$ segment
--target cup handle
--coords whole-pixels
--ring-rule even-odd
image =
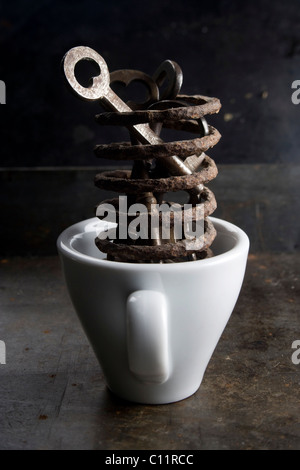
[[[165,382],[170,374],[170,367],[168,337],[168,315],[167,302],[164,294],[158,291],[146,290],[140,290],[134,292],[128,297],[126,309],[127,321],[127,347],[129,366],[130,371],[142,382],[147,383],[160,384]]]

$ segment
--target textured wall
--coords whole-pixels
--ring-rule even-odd
[[[250,237],[252,251],[288,251],[299,250],[300,231],[299,216],[300,193],[299,188],[300,106],[292,103],[292,82],[300,79],[300,0],[254,0],[250,1],[232,0],[157,0],[146,2],[138,0],[86,1],[15,0],[0,3],[0,78],[6,85],[6,104],[0,107],[0,209],[4,223],[1,230],[0,255],[54,253],[56,236],[67,225],[94,214],[94,207],[104,195],[93,187],[93,177],[96,167],[110,162],[97,160],[93,153],[94,144],[128,139],[127,130],[103,128],[96,124],[93,116],[101,110],[100,104],[83,102],[73,96],[65,85],[61,71],[61,58],[73,46],[86,45],[96,49],[105,59],[111,71],[121,68],[136,68],[152,74],[163,60],[174,59],[183,68],[184,80],[182,91],[188,94],[199,93],[219,97],[223,105],[220,113],[207,119],[223,134],[220,143],[208,152],[221,170],[212,185],[219,205],[216,215],[236,223],[246,230]],[[127,89],[129,98],[141,89]],[[90,75],[91,71],[87,66],[81,73]]]
[[[299,0],[262,0],[258,1],[222,0],[165,0],[145,2],[139,0],[83,1],[17,0],[13,2],[0,2],[0,79],[5,81],[7,89],[7,105],[1,107],[1,166],[98,165],[92,151],[94,144],[119,139],[112,131],[99,128],[94,121],[94,114],[99,111],[99,105],[80,102],[65,88],[60,69],[61,59],[68,49],[77,45],[88,45],[103,55],[111,71],[120,68],[136,68],[152,74],[161,62],[167,58],[175,60],[181,65],[184,75],[183,91],[187,93],[201,93],[219,97],[223,105],[220,115],[210,120],[221,131],[223,138],[211,154],[218,163],[292,163],[297,161],[300,142],[299,123],[300,108],[291,102],[291,83],[300,77],[300,15]]]

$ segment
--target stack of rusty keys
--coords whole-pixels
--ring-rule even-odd
[[[148,216],[158,215],[159,225],[153,228],[147,241],[121,237],[111,240],[106,237],[97,237],[95,241],[97,246],[110,260],[130,262],[150,262],[154,263],[190,261],[212,256],[210,247],[216,235],[216,231],[209,217],[216,208],[216,202],[213,192],[203,185],[217,176],[217,168],[213,160],[204,153],[216,144],[221,137],[218,130],[208,124],[204,116],[218,112],[221,106],[219,99],[200,95],[189,95],[179,94],[183,80],[181,68],[172,60],[165,60],[156,71],[152,77],[138,70],[120,70],[110,73],[104,59],[95,51],[89,47],[79,46],[68,51],[63,60],[63,70],[68,83],[79,97],[88,101],[100,101],[105,112],[96,116],[97,122],[103,125],[123,126],[129,130],[131,142],[97,145],[94,150],[97,157],[115,160],[133,160],[132,170],[121,170],[105,171],[96,175],[95,184],[98,188],[125,194],[132,202],[144,204],[147,209]],[[188,214],[194,224],[202,217],[203,232],[197,243],[188,243],[184,233],[179,239],[174,227],[179,215],[171,210],[172,203],[163,201],[163,195],[174,191],[186,191],[189,195]],[[142,82],[146,86],[148,94],[147,99],[144,103],[129,102],[125,103],[109,86],[117,81],[126,85],[134,81]],[[77,63],[84,60],[94,61],[100,67],[100,74],[92,78],[90,87],[84,87],[78,81],[75,75],[75,67]],[[162,128],[200,134],[200,137],[181,141],[165,142],[159,136]],[[169,219],[170,224],[169,239],[163,238],[163,213],[153,214],[159,210],[160,204],[170,206]],[[120,197],[101,202],[116,209],[118,222],[121,218]],[[180,224],[184,225],[184,212],[183,205],[180,214]]]

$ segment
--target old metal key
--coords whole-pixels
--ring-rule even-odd
[[[104,106],[118,112],[131,112],[132,110],[110,87],[110,74],[105,60],[94,50],[85,46],[80,46],[70,49],[63,58],[63,69],[66,78],[73,91],[83,99],[90,101],[101,100]],[[75,65],[82,60],[92,60],[100,67],[100,75],[93,77],[91,86],[87,87],[80,85],[75,76]],[[130,129],[141,143],[146,144],[159,144],[163,142],[150,127],[148,124],[138,124],[130,127]],[[177,156],[164,158],[164,164],[172,175],[188,175],[192,174],[192,170]],[[202,189],[202,185],[193,189],[193,193],[201,194]]]

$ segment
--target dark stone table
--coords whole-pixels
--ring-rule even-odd
[[[299,396],[300,366],[291,360],[300,358],[291,343],[300,338],[299,321],[299,272],[300,254],[252,254],[249,258],[244,284],[235,309],[210,362],[200,389],[188,399],[170,405],[146,406],[125,402],[112,395],[106,387],[101,370],[82,330],[66,291],[58,256],[5,258],[1,259],[0,338],[6,348],[6,361],[0,365],[0,449],[50,449],[124,450],[255,449],[300,449]]]

